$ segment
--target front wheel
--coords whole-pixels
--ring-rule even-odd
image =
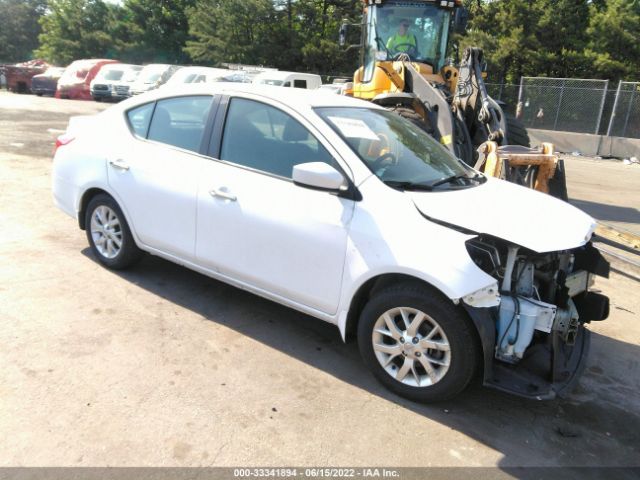
[[[422,402],[442,401],[454,397],[465,389],[475,374],[479,357],[479,348],[473,325],[466,315],[440,294],[418,284],[405,283],[383,289],[371,298],[362,312],[358,326],[358,341],[361,354],[365,362],[376,378],[391,391],[409,399]]]
[[[113,198],[105,194],[101,194],[96,196],[90,201],[86,210],[85,223],[86,233],[91,249],[98,260],[104,265],[113,269],[122,269],[130,266],[140,259],[142,252],[137,246],[124,216],[120,208]]]

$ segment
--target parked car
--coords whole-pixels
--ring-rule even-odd
[[[608,265],[590,242],[595,220],[571,205],[544,194],[486,176],[463,163],[413,123],[374,104],[347,97],[295,89],[283,97],[281,88],[214,82],[163,89],[121,103],[93,117],[72,117],[67,132],[58,139],[53,165],[53,192],[55,203],[85,230],[92,253],[106,268],[128,268],[146,251],[337,325],[344,340],[355,334],[363,359],[376,378],[396,393],[420,401],[442,400],[460,393],[480,369],[487,385],[532,398],[551,398],[577,381],[586,356],[589,334],[584,323],[607,318],[608,297],[589,291],[593,274],[608,275]]]
[[[226,77],[230,77],[236,72],[226,69],[195,66],[188,66],[182,68],[173,74],[169,80],[162,86],[165,88],[170,88],[182,84],[211,82],[224,80]]]
[[[350,83],[334,83],[330,84],[324,84],[319,87],[320,90],[341,95],[343,95],[349,84]]]
[[[104,65],[119,63],[117,60],[101,59],[85,59],[75,61],[68,66],[59,80],[57,86],[56,97],[61,98],[90,100],[92,98],[90,88],[91,81],[94,79]]]
[[[44,72],[49,68],[49,64],[41,60],[33,60],[11,65],[5,65],[3,70],[5,76],[6,88],[10,91],[16,93],[31,93],[32,83],[32,78],[35,76]]]
[[[110,100],[121,100],[129,97],[129,93],[130,85],[133,84],[139,73],[144,67],[137,65],[117,63],[103,66],[98,73],[90,85],[90,89],[92,97],[95,101]],[[123,83],[124,78],[132,80],[128,82]]]
[[[66,68],[56,67],[50,67],[43,73],[32,77],[31,82],[31,92],[39,96],[46,95],[55,95],[57,87],[57,84]]]
[[[312,89],[318,89],[322,83],[320,76],[315,74],[302,73],[271,70],[260,73],[253,78],[253,84],[260,84],[293,88]]]
[[[125,99],[131,97],[131,88],[138,78],[144,67],[137,65],[132,65],[125,73],[122,78],[122,79],[113,83],[112,98],[119,100]]]
[[[135,95],[158,88],[169,80],[181,67],[176,65],[160,64],[150,64],[143,67],[136,80],[131,86],[130,91],[131,95]]]

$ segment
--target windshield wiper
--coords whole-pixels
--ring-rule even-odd
[[[482,177],[479,173],[474,176],[470,177],[464,174],[458,174],[448,177],[447,177],[430,184],[428,185],[432,188],[445,184],[449,183],[453,183],[454,181],[463,179],[468,180],[478,180]]]
[[[386,180],[388,181],[384,181],[385,184],[393,188],[409,191],[429,191],[433,190],[433,185],[421,184],[408,181]]]

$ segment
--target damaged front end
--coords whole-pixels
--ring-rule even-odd
[[[609,301],[606,296],[589,291],[595,275],[609,277],[609,264],[589,242],[579,248],[546,253],[538,253],[488,235],[481,235],[466,242],[467,250],[477,266],[497,280],[497,285],[463,298],[462,303],[478,328],[484,352],[484,383],[495,388],[535,399],[550,399],[567,391],[579,377],[583,369],[589,348],[589,332],[584,325],[589,322],[607,319],[609,312]]]

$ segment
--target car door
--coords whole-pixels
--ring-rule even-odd
[[[199,176],[206,158],[199,154],[214,97],[208,95],[166,98],[131,109],[126,114],[132,133],[129,140],[114,148],[114,152],[108,162],[108,172],[109,184],[120,200],[140,241],[150,247],[183,259],[193,260],[195,247],[197,190]]]
[[[339,299],[349,226],[354,207],[353,200],[329,193],[296,186],[291,180],[293,165],[321,160],[340,168],[329,152],[303,124],[289,113],[268,104],[235,96],[228,101],[222,134],[212,139],[212,158],[203,169],[199,184],[196,256],[199,263],[222,274],[283,298],[329,314],[336,312]],[[223,114],[221,106],[218,117]]]

